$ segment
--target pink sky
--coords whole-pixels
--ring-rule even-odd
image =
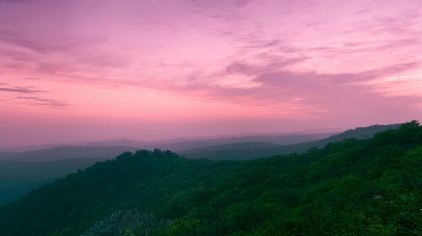
[[[146,140],[166,138],[258,132],[283,132],[342,129],[373,124],[402,122],[422,118],[422,0],[356,0],[352,1],[322,0],[123,0],[119,1],[103,0],[84,1],[80,0],[0,0],[0,146],[36,144],[126,138]]]

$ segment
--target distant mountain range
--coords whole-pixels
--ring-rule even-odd
[[[255,159],[261,157],[277,155],[298,152],[304,152],[313,147],[322,147],[330,143],[344,140],[349,138],[362,139],[366,139],[371,138],[375,134],[386,130],[399,128],[400,124],[393,124],[391,125],[376,125],[367,127],[363,127],[345,131],[345,132],[327,137],[319,140],[308,142],[287,145],[283,145],[274,143],[258,142],[243,142],[211,146],[207,147],[187,150],[183,150],[178,153],[188,158],[196,159],[200,158],[218,160],[244,160]]]
[[[177,152],[181,151],[229,144],[255,142],[285,145],[302,143],[321,139],[332,135],[328,133],[318,133],[316,134],[276,134],[266,135],[244,136],[223,137],[178,139],[158,141],[147,142],[124,139],[119,139],[93,142],[85,144],[75,145],[62,145],[54,147],[42,148],[37,149],[28,151],[16,152],[5,151],[0,153],[0,160],[29,161],[43,161],[67,159],[78,158],[92,158],[109,159],[125,151],[131,151],[139,149],[156,149],[171,150]]]
[[[295,144],[318,140],[334,134],[330,133],[321,133],[297,134],[294,133],[290,134],[279,134],[257,135],[226,136],[222,137],[185,138],[181,139],[163,140],[146,142],[124,139],[120,139],[88,143],[87,146],[99,147],[112,146],[123,146],[147,149],[153,149],[157,148],[167,150],[178,151],[220,145],[248,142],[261,142],[278,144],[283,145]]]
[[[27,161],[31,162],[48,161],[54,160],[75,159],[109,159],[114,157],[126,151],[132,151],[136,149],[136,148],[125,146],[116,146],[100,147],[78,146],[60,146],[56,147],[47,149],[28,151],[24,152],[10,153],[12,152],[4,153],[0,153],[0,160],[19,161]]]
[[[350,130],[344,132],[339,134],[332,135],[327,133],[307,134],[281,134],[212,138],[182,139],[152,142],[145,142],[122,139],[94,142],[83,145],[65,146],[60,146],[51,148],[21,152],[0,152],[0,160],[17,161],[27,161],[32,162],[58,160],[91,158],[98,159],[110,159],[126,151],[132,151],[140,149],[157,149],[170,150],[178,153],[188,158],[202,158],[218,160],[226,159],[228,160],[251,159],[272,155],[282,154],[294,152],[302,152],[312,147],[322,147],[329,143],[343,140],[349,138],[363,139],[370,138],[376,133],[391,129],[396,128],[400,125],[392,124],[394,125],[378,125]]]

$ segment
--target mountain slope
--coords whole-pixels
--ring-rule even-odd
[[[126,153],[111,161],[99,163],[83,171],[67,176],[30,193],[20,200],[0,208],[0,235],[77,235],[87,230],[98,220],[105,219],[127,208],[152,215],[169,223],[154,231],[155,235],[187,236],[192,235],[284,235],[422,235],[422,215],[420,211],[422,204],[422,128],[415,122],[406,124],[395,130],[389,130],[367,140],[350,139],[328,145],[322,149],[313,149],[306,153],[272,157],[249,161],[217,161],[184,159],[171,152],[153,151],[139,151],[134,154]],[[137,229],[127,228],[127,233],[135,233]],[[109,226],[103,225],[105,232]],[[101,226],[100,220],[97,227]]]
[[[119,146],[103,147],[66,146],[65,146],[60,147],[16,153],[0,153],[0,205],[16,199],[27,193],[27,192],[53,180],[58,177],[64,176],[79,169],[83,169],[91,165],[97,161],[110,159],[126,151],[135,150],[132,148]]]
[[[41,186],[57,178],[87,167],[102,159],[84,158],[86,159],[72,159],[51,161],[39,162],[29,162],[7,161],[0,161],[0,205],[1,205],[22,196],[31,190]]]
[[[303,152],[313,147],[322,147],[330,143],[344,140],[349,138],[362,139],[366,139],[370,138],[375,134],[386,130],[399,128],[399,124],[395,125],[377,125],[350,130],[325,138],[316,141],[287,145],[276,145],[271,143],[267,143],[265,148],[263,142],[256,145],[253,143],[239,143],[220,145],[216,145],[211,147],[207,147],[180,151],[178,153],[188,158],[196,159],[201,158],[217,160],[248,160],[268,156],[298,152]],[[246,147],[248,148],[238,148],[242,146]]]

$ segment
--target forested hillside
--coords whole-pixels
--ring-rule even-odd
[[[40,162],[14,161],[6,161],[0,160],[0,205],[16,199],[22,196],[33,189],[41,186],[46,183],[50,182],[57,178],[76,171],[79,169],[83,169],[90,166],[96,162],[104,159],[85,158],[81,159],[76,158],[74,159],[59,160]]]
[[[0,235],[119,235],[178,235],[182,236],[199,235],[422,235],[422,229],[422,128],[416,121],[402,125],[399,129],[376,134],[374,138],[366,140],[347,139],[341,142],[329,144],[321,149],[313,148],[303,154],[293,154],[247,161],[227,161],[189,160],[167,151],[141,151],[121,155],[113,160],[98,163],[87,169],[58,180],[30,193],[20,200],[0,208]]]

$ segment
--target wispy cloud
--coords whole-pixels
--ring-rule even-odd
[[[46,98],[44,97],[49,93],[44,90],[39,90],[31,86],[5,86],[9,84],[1,83],[0,84],[4,87],[0,87],[0,92],[7,93],[11,95],[7,100],[15,101],[19,100],[31,105],[36,105],[47,106],[57,108],[64,108],[70,105],[66,102],[58,100]],[[43,96],[37,95],[39,94],[43,94]]]
[[[0,92],[7,92],[14,93],[27,94],[42,93],[46,91],[34,89],[33,87],[0,87]]]
[[[15,98],[17,99],[27,101],[31,103],[33,105],[49,106],[52,107],[61,108],[69,106],[69,104],[65,102],[57,100],[52,99],[48,99],[40,97],[30,96],[19,96]]]

